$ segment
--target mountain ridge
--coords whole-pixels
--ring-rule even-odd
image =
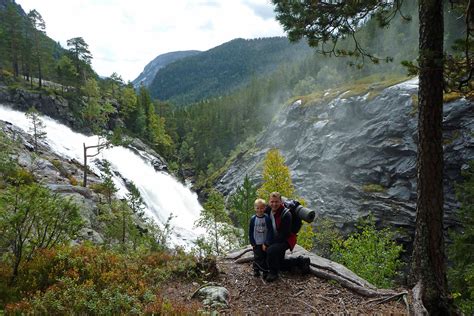
[[[149,86],[150,95],[155,99],[168,100],[180,105],[187,104],[210,98],[227,94],[248,83],[252,78],[264,75],[274,71],[280,66],[289,60],[294,60],[302,58],[313,51],[304,42],[296,43],[290,43],[286,37],[272,37],[268,38],[247,39],[237,38],[196,55],[181,59],[169,64],[158,72]]]
[[[147,87],[148,87],[159,70],[176,61],[181,59],[201,53],[201,51],[195,50],[188,50],[184,51],[177,51],[161,54],[156,57],[150,62],[145,66],[143,70],[137,78],[132,81],[135,88],[139,88],[141,84]]]

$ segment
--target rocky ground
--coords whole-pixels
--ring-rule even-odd
[[[408,315],[406,306],[402,299],[380,303],[372,298],[363,297],[344,288],[335,282],[322,279],[312,275],[302,275],[296,272],[291,272],[282,273],[280,279],[272,283],[267,283],[262,278],[253,277],[251,263],[238,264],[230,260],[221,259],[216,263],[220,273],[214,281],[228,290],[230,296],[228,308],[221,308],[217,310],[223,315],[251,315],[260,314],[271,315],[282,314],[305,315],[311,314],[322,315],[332,314],[355,315]],[[196,283],[175,283],[163,289],[164,296],[177,301],[203,307],[197,299],[191,299],[191,294],[201,286]]]

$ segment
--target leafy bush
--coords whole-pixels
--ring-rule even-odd
[[[332,254],[332,245],[335,243],[339,243],[343,240],[341,235],[335,226],[334,221],[327,219],[322,219],[316,222],[316,227],[314,235],[314,251],[319,255],[326,258],[331,258]]]
[[[302,247],[309,251],[311,251],[314,247],[314,243],[315,233],[314,233],[312,224],[311,224],[304,222],[298,234],[297,243]]]
[[[129,254],[125,254],[95,246],[86,244],[79,246],[65,246],[48,250],[40,250],[36,252],[32,260],[24,265],[20,271],[16,284],[9,292],[20,294],[24,299],[9,301],[5,309],[6,313],[26,314],[34,313],[45,314],[83,314],[87,315],[106,314],[141,314],[145,312],[172,314],[185,314],[196,313],[198,306],[191,304],[186,306],[181,303],[167,300],[162,297],[161,288],[169,282],[173,282],[180,279],[198,279],[204,274],[195,258],[180,252],[173,254],[166,252],[143,252],[139,251]]]
[[[367,220],[358,225],[359,231],[351,234],[346,240],[334,242],[332,250],[334,260],[343,264],[360,276],[379,287],[386,288],[391,287],[395,276],[402,263],[399,257],[402,250],[402,246],[393,241],[394,233],[387,228],[377,231],[375,225],[375,221],[371,215]]]
[[[51,248],[62,243],[66,243],[76,238],[83,225],[78,206],[70,199],[66,199],[38,184],[34,183],[29,185],[10,186],[0,197],[0,240],[0,244],[11,253],[13,257],[10,261],[13,268],[12,281],[18,274],[19,268],[23,261],[28,261],[37,249],[46,249]]]
[[[450,235],[454,241],[448,249],[448,257],[452,264],[448,271],[448,280],[455,302],[466,316],[474,314],[474,253],[472,249],[474,242],[474,162],[470,162],[470,168],[464,174],[466,181],[461,185],[457,186],[456,191],[458,199],[461,203],[461,207],[459,213],[459,222],[462,223],[462,228],[459,232],[451,231]]]

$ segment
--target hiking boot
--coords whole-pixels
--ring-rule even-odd
[[[258,270],[254,270],[253,275],[255,277],[260,277],[260,271]]]
[[[277,280],[278,279],[278,275],[273,273],[269,273],[266,278],[265,280],[268,282],[273,282]]]
[[[299,258],[298,256],[299,263],[299,267],[303,275],[308,274],[311,272],[310,267],[310,262],[311,264],[310,258],[300,256]]]

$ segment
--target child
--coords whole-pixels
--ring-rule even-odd
[[[249,234],[250,244],[252,245],[254,254],[253,268],[255,277],[260,277],[260,271],[263,271],[265,275],[267,271],[266,262],[266,249],[270,244],[273,238],[273,227],[269,216],[265,214],[266,202],[262,199],[258,199],[254,201],[254,206],[256,214],[251,218],[249,226]]]

